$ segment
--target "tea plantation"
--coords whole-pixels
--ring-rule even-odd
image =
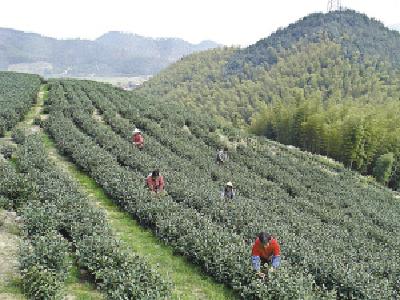
[[[55,142],[59,152],[92,178],[120,208],[153,232],[156,236],[216,280],[233,289],[242,299],[398,299],[400,294],[400,226],[397,220],[400,213],[399,201],[393,192],[347,169],[335,162],[215,124],[209,116],[196,114],[186,107],[136,92],[125,92],[105,84],[73,80],[49,80],[49,98],[45,100],[44,109],[48,116],[36,121]],[[21,267],[24,294],[33,299],[53,299],[61,296],[71,264],[70,256],[74,256],[79,268],[87,271],[99,291],[108,299],[170,299],[172,286],[168,278],[161,276],[141,257],[127,250],[113,234],[104,214],[63,170],[48,158],[41,134],[26,135],[19,131],[13,136],[19,144],[11,160],[0,160],[0,206],[15,210],[22,216],[24,242],[21,248]],[[252,241],[261,230],[273,233],[280,241],[282,252],[282,266],[264,281],[257,277],[252,269],[250,257]],[[21,83],[27,90],[6,86],[7,94],[12,92],[28,102],[23,110],[14,106],[7,108],[19,115],[29,110],[40,84],[40,78],[32,76],[27,84]],[[157,167],[166,178],[166,193],[158,198],[150,194],[144,184],[145,177]],[[132,130],[135,126],[143,130],[146,145],[141,152],[133,147],[130,140]],[[233,181],[238,195],[230,202],[220,198],[220,191],[227,181]],[[215,151],[221,145],[229,148],[229,162],[222,166],[215,164]],[[12,128],[21,117],[4,127],[4,132]]]
[[[196,116],[177,104],[164,104],[156,99],[141,97],[136,93],[127,93],[106,85],[77,81],[52,81],[50,85],[49,118],[45,126],[63,153],[93,177],[119,205],[165,241],[217,279],[237,290],[244,298],[280,299],[285,298],[389,299],[396,298],[399,292],[399,225],[396,220],[400,210],[393,193],[356,175],[337,164],[259,138],[249,141],[247,136],[216,127],[207,116]],[[267,230],[275,234],[282,243],[283,267],[270,277],[268,283],[260,282],[251,271],[249,256],[252,241],[259,230]],[[167,196],[154,200],[143,187],[144,177],[157,166],[167,179]],[[219,190],[229,179],[235,182],[239,196],[232,203],[219,199]],[[146,145],[144,151],[136,151],[128,141],[134,125],[144,130]],[[215,148],[224,143],[231,147],[231,161],[221,168],[214,163]]]

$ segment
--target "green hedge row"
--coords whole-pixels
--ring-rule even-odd
[[[17,164],[19,171],[29,174],[29,178],[34,182],[37,203],[31,202],[25,209],[25,225],[27,233],[44,234],[50,231],[56,231],[62,233],[65,238],[70,241],[75,251],[79,267],[88,270],[93,276],[96,284],[101,291],[105,293],[108,299],[159,299],[169,298],[171,285],[163,279],[156,271],[151,269],[145,261],[136,255],[129,253],[120,243],[116,241],[106,220],[104,213],[92,205],[86,195],[80,191],[77,184],[50,161],[39,136],[29,136],[19,150],[17,156]]]
[[[8,161],[0,160],[0,203],[3,208],[17,210],[22,216],[24,220],[23,227],[23,241],[21,245],[19,256],[20,267],[22,278],[22,286],[25,294],[31,299],[52,299],[59,298],[70,266],[68,262],[68,244],[56,230],[47,227],[48,223],[41,221],[46,219],[46,215],[49,211],[42,211],[37,205],[35,198],[35,187],[32,183],[29,175],[18,173],[13,165]],[[37,228],[44,228],[47,230],[34,230],[35,224]]]
[[[21,74],[10,72],[0,72],[0,138],[4,136],[5,132],[12,129],[24,116],[36,101],[38,91],[39,91],[41,80],[39,76],[35,75]]]
[[[151,227],[162,239],[171,244],[180,252],[191,258],[217,279],[228,284],[241,292],[243,296],[248,298],[267,297],[275,298],[279,295],[286,295],[290,294],[294,297],[299,297],[316,293],[312,279],[298,271],[295,267],[284,265],[281,272],[274,274],[271,280],[277,284],[266,285],[262,283],[255,277],[250,265],[249,245],[244,243],[242,237],[214,222],[207,216],[194,209],[175,201],[169,196],[164,197],[161,202],[152,200],[148,193],[143,187],[143,174],[120,166],[118,160],[97,145],[75,127],[71,120],[65,117],[75,114],[73,105],[68,107],[68,102],[64,97],[64,90],[58,83],[52,83],[50,94],[50,116],[47,124],[50,133],[57,142],[60,149],[94,178],[118,204],[141,220],[143,224]],[[90,113],[90,102],[83,103],[77,109]],[[71,102],[74,96],[66,94]],[[224,245],[233,245],[227,249]],[[203,241],[207,242],[206,248]]]
[[[399,289],[398,230],[399,225],[395,222],[399,210],[391,194],[384,190],[373,185],[366,185],[349,172],[340,167],[320,163],[320,159],[260,139],[256,148],[240,148],[233,156],[236,170],[230,169],[238,180],[241,192],[243,184],[249,182],[242,174],[249,170],[256,174],[255,180],[266,178],[286,192],[281,194],[281,208],[273,207],[273,212],[283,216],[276,224],[267,213],[264,224],[268,228],[277,228],[278,235],[286,241],[284,251],[291,263],[313,274],[317,283],[330,289],[337,289],[337,298],[363,297],[372,299],[381,291],[385,292],[378,297],[387,299],[397,294]],[[146,133],[154,137],[168,149],[191,162],[194,169],[195,165],[206,172],[193,174],[197,178],[206,177],[211,166],[201,162],[213,160],[213,150],[207,144],[208,140],[216,140],[213,132],[196,136],[186,136],[183,130],[177,126],[174,117],[181,121],[182,117],[171,111],[167,114],[156,107],[158,103],[148,103],[127,97],[111,88],[100,85],[63,83],[68,95],[82,98],[83,94],[72,90],[84,90],[116,132],[127,138],[133,122],[144,128]],[[275,198],[268,187],[263,194],[253,188],[253,198],[258,199],[264,196]],[[238,216],[246,221],[253,217],[244,213]],[[105,147],[118,158],[118,150]],[[85,100],[87,112],[91,111],[90,103]],[[120,115],[130,118],[130,122],[124,122]],[[285,211],[293,212],[293,215],[288,217]],[[197,195],[200,190],[196,189],[192,193]],[[130,159],[118,159],[123,163]],[[92,134],[98,143],[99,137]],[[244,189],[246,196],[252,196]],[[100,86],[101,93],[95,90]],[[308,254],[303,254],[305,248]],[[290,210],[293,205],[296,209]]]

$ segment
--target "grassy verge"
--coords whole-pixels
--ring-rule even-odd
[[[71,269],[68,277],[66,281],[66,294],[72,296],[76,300],[99,300],[104,299],[101,294],[96,291],[93,283],[91,283],[85,279],[85,275],[81,273],[81,272],[76,265],[73,265]],[[75,261],[75,257],[71,257],[71,261]]]
[[[10,299],[17,300],[21,300],[26,299],[24,295],[23,295],[21,291],[22,289],[22,284],[20,280],[21,279],[13,279],[5,285],[0,285],[0,299],[5,300]]]

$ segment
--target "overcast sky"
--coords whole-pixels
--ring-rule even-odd
[[[194,43],[208,39],[227,45],[240,45],[244,46],[254,43],[261,38],[266,37],[279,27],[283,27],[310,13],[326,11],[328,0],[186,0],[66,0],[62,1],[52,0],[1,0],[0,5],[0,27],[6,27],[38,33],[48,36],[60,38],[79,38],[94,39],[106,32],[113,30],[130,32],[151,37],[179,37]],[[343,6],[362,12],[381,21],[386,25],[400,24],[400,0],[341,0]]]

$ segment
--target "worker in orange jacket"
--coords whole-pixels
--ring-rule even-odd
[[[272,271],[280,266],[280,246],[277,240],[271,235],[262,231],[258,236],[252,248],[252,264],[254,269],[260,277],[264,278],[265,274],[261,270],[261,266],[267,263],[271,265],[270,271]]]

